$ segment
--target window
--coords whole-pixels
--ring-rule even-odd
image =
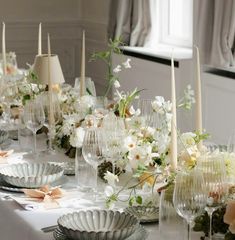
[[[150,0],[151,2],[152,29],[148,43],[145,45],[148,47],[156,47],[156,44],[163,45],[167,45],[179,47],[190,48],[192,47],[193,25],[193,0]]]

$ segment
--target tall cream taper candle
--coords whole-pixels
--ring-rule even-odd
[[[196,82],[196,129],[200,135],[201,133],[202,135],[202,108],[201,91],[201,82],[200,65],[200,57],[199,50],[197,46],[194,46],[196,50],[196,60],[197,64],[196,73],[197,71],[196,77],[197,75]],[[198,149],[201,150],[202,150],[202,147],[203,143],[201,140],[198,145]]]
[[[82,47],[81,62],[81,68],[80,83],[80,96],[83,96],[85,93],[86,84],[85,83],[85,32],[83,29],[82,42]]]
[[[50,36],[48,33],[48,85],[49,101],[49,123],[50,129],[51,129],[54,123],[53,104],[52,101],[53,88],[52,90],[51,72],[51,65],[50,61],[51,53],[50,40]]]
[[[39,24],[38,37],[38,55],[41,55],[42,53],[42,36],[41,27],[41,23]]]
[[[170,147],[171,165],[173,170],[176,170],[177,168],[177,125],[176,106],[176,97],[175,80],[174,61],[173,57],[173,53],[172,52],[171,63],[171,94],[172,108],[172,112],[171,131],[171,143]]]
[[[7,73],[7,68],[6,55],[6,51],[5,36],[5,24],[3,21],[2,26],[2,61],[3,75],[6,75]]]

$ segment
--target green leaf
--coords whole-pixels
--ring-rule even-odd
[[[24,94],[22,102],[24,106],[26,104],[27,100],[30,100],[31,98],[29,94],[25,95]]]
[[[130,196],[129,202],[129,206],[133,206],[133,205],[135,201],[135,197],[133,195],[131,198]]]
[[[137,202],[140,206],[142,203],[142,197],[140,196],[136,196],[135,201],[136,199],[136,204]]]

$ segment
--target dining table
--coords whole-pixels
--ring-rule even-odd
[[[42,207],[42,204],[37,202],[24,203],[25,199],[25,194],[14,189],[8,189],[0,186],[0,240],[54,240],[53,231],[45,232],[41,229],[56,225],[58,218],[64,214],[80,210],[95,209],[105,209],[104,199],[101,201],[94,201],[92,197],[89,198],[89,193],[81,192],[77,187],[75,176],[68,176],[64,175],[58,182],[57,184],[64,192],[66,197],[60,200],[60,206],[57,208],[49,209]],[[71,161],[63,152],[59,151],[54,154],[43,154],[43,148],[46,149],[46,141],[40,141],[40,136],[36,136],[39,138],[38,143],[39,154],[36,161],[34,156],[27,151],[24,151],[17,140],[12,140],[8,146],[4,146],[4,149],[14,149],[13,153],[7,157],[5,162],[0,164],[0,167],[8,166],[10,164],[39,161],[44,162],[63,163]],[[159,239],[159,229],[158,222],[156,223],[146,223],[142,226],[146,229],[148,235],[147,239],[152,240]],[[123,206],[116,205],[115,210],[123,211]],[[40,143],[44,142],[44,146]],[[45,136],[42,139],[43,140]]]

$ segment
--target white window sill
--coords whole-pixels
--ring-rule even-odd
[[[173,56],[175,61],[185,60],[190,59],[192,59],[192,48],[187,48],[175,47],[168,45],[157,45],[156,48],[138,47],[133,47],[127,46],[121,47],[121,49],[135,53],[139,53],[139,54],[165,59],[171,60],[172,50],[173,52]]]

